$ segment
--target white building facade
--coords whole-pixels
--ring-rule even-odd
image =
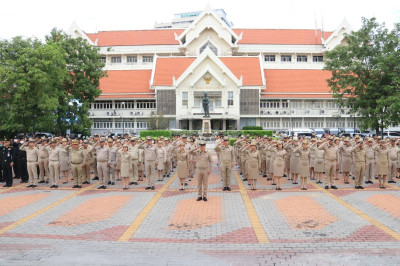
[[[240,129],[244,126],[261,126],[265,129],[280,130],[309,127],[314,128],[354,127],[354,119],[346,114],[340,114],[325,80],[331,76],[329,72],[323,70],[325,52],[345,42],[344,33],[348,33],[352,30],[345,20],[334,32],[322,32],[318,30],[238,29],[232,28],[216,14],[211,8],[207,8],[186,28],[121,31],[108,31],[93,33],[86,33],[74,24],[69,31],[71,35],[84,38],[94,45],[99,47],[108,75],[100,81],[101,96],[92,105],[89,115],[93,122],[92,133],[106,134],[120,132],[136,134],[140,131],[148,128],[150,117],[161,114],[169,120],[169,128],[200,130],[203,113],[201,101],[205,91],[211,100],[210,111],[212,122],[212,129],[219,130]]]

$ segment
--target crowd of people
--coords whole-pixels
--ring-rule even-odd
[[[68,185],[70,173],[72,173],[73,187],[79,189],[84,184],[90,184],[92,180],[99,180],[98,190],[116,185],[117,181],[122,181],[122,189],[126,190],[146,178],[146,190],[154,190],[156,181],[162,181],[170,176],[177,169],[180,190],[184,190],[195,174],[197,178],[198,201],[202,200],[207,201],[208,180],[212,167],[212,157],[210,152],[206,150],[206,143],[200,140],[194,135],[189,138],[185,135],[168,138],[160,137],[156,139],[149,137],[143,139],[125,135],[121,137],[105,138],[96,134],[88,139],[52,138],[30,138],[26,140],[15,139],[11,141],[7,139],[1,141],[0,155],[2,159],[0,175],[0,181],[5,183],[4,187],[11,187],[14,179],[20,179],[22,183],[28,183],[27,187],[34,188],[40,184],[56,189],[60,182]],[[318,184],[324,183],[325,189],[338,189],[334,182],[339,179],[339,172],[343,174],[343,183],[348,184],[354,180],[355,189],[364,189],[363,183],[373,185],[373,178],[378,179],[380,189],[384,189],[387,182],[396,183],[395,178],[399,178],[400,166],[400,140],[390,139],[382,139],[376,136],[364,139],[358,136],[351,138],[329,136],[324,138],[311,138],[282,136],[279,140],[266,136],[242,136],[236,139],[231,147],[229,137],[221,135],[216,137],[214,149],[216,153],[224,191],[231,191],[232,168],[238,166],[244,181],[248,181],[249,189],[257,190],[257,180],[263,177],[276,186],[276,190],[281,190],[281,179],[286,178],[294,184],[300,182],[302,190],[307,190],[307,178],[313,180]],[[95,176],[91,180],[91,172]]]
[[[255,190],[257,181],[260,175],[270,180],[272,185],[276,185],[276,190],[281,190],[281,178],[287,178],[295,185],[300,180],[302,190],[306,190],[307,179],[315,180],[318,185],[324,183],[324,189],[338,189],[334,182],[339,179],[339,172],[343,173],[343,182],[348,185],[353,179],[355,189],[364,189],[363,183],[368,184],[373,184],[373,178],[378,179],[380,189],[386,189],[386,183],[396,183],[395,178],[399,178],[400,168],[400,140],[392,139],[383,139],[378,136],[363,139],[356,134],[354,138],[329,136],[324,138],[318,138],[292,137],[284,136],[278,139],[266,136],[262,137],[255,136],[251,141],[250,136],[243,136],[237,139],[234,144],[236,159],[240,167],[244,180],[249,182],[251,189]]]

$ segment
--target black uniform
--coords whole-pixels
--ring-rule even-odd
[[[6,185],[4,186],[11,187],[13,183],[12,174],[12,170],[11,163],[14,163],[14,151],[10,145],[9,147],[3,146],[3,148],[0,154],[1,160],[1,165],[3,172],[3,177],[6,183]]]
[[[13,144],[14,152],[14,167],[15,178],[21,180],[21,183],[27,183],[29,178],[28,176],[27,167],[26,151],[24,150],[20,150],[20,148],[21,144],[15,143]]]

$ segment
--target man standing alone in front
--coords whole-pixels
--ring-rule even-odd
[[[220,168],[223,184],[223,191],[231,191],[230,185],[231,183],[231,176],[232,170],[234,163],[234,151],[232,146],[229,146],[229,140],[228,136],[223,138],[223,143],[221,143],[215,147],[215,151],[220,154]]]

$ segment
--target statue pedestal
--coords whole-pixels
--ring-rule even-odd
[[[207,118],[205,120],[203,117],[202,124],[202,133],[205,135],[211,134],[211,120]]]

